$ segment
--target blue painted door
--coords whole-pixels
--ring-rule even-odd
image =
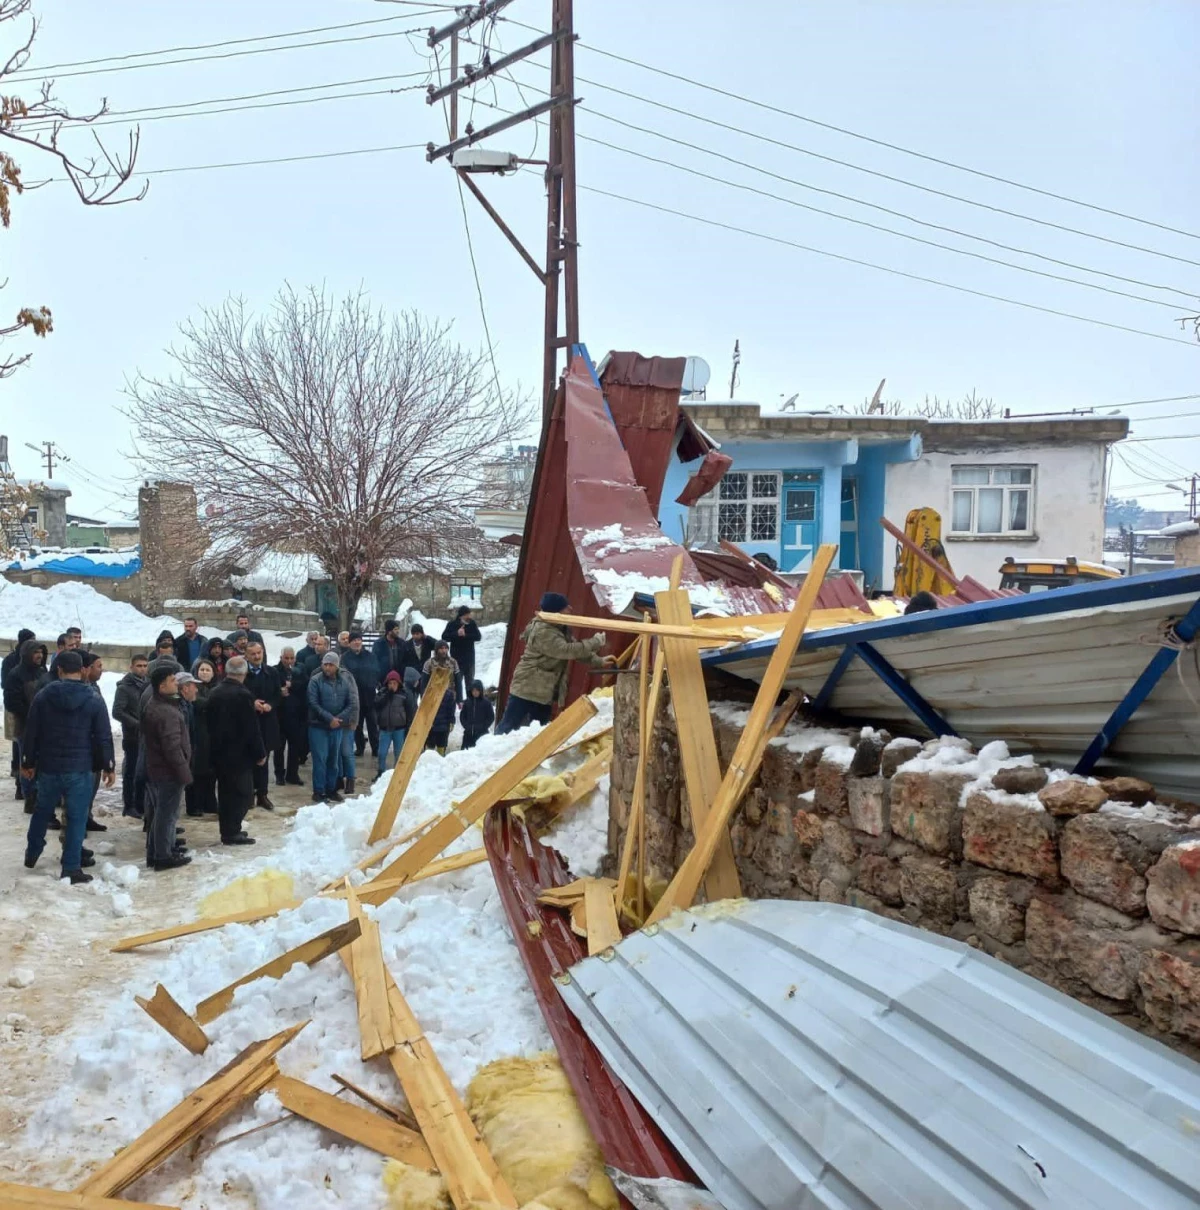
[[[823,471],[791,471],[784,474],[782,544],[781,570],[785,572],[803,571],[809,567],[820,540],[821,528],[821,503]]]
[[[858,514],[857,481],[853,478],[844,478],[841,487],[841,526],[839,560],[839,567],[843,569],[858,569]]]

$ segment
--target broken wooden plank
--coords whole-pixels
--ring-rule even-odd
[[[560,887],[547,888],[538,895],[537,902],[543,905],[564,908],[568,908],[585,897],[588,882],[598,882],[614,891],[618,884],[615,879],[601,878],[597,879],[581,878]]]
[[[228,1064],[77,1186],[76,1193],[113,1197],[161,1163],[192,1138],[262,1090],[279,1073],[273,1057],[305,1027],[305,1022],[248,1046]]]
[[[378,1153],[429,1171],[437,1170],[432,1154],[420,1134],[384,1116],[348,1103],[302,1081],[281,1075],[269,1087],[276,1094],[284,1108],[294,1114]]]
[[[747,784],[752,782],[760,770],[767,746],[781,735],[803,700],[805,694],[800,689],[791,693],[784,702],[780,704],[765,731],[761,745],[757,749],[746,779]]]
[[[397,847],[415,838],[435,823],[440,816],[434,814],[400,836],[392,839],[371,852],[344,874],[325,884],[321,891],[327,891],[341,886],[347,877],[356,872],[362,872],[379,863]]]
[[[345,889],[350,918],[360,926],[360,933],[349,949],[348,958],[354,985],[360,1032],[360,1053],[364,1061],[392,1049],[395,1044],[386,991],[386,969],[383,961],[380,936],[377,924],[364,914],[356,892],[347,881]]]
[[[398,1045],[388,1056],[457,1210],[472,1210],[480,1204],[516,1210],[517,1202],[409,1006],[389,972],[388,998]]]
[[[447,873],[484,863],[487,859],[486,850],[479,848],[437,859],[413,876],[388,877],[388,869],[384,870],[374,879],[356,889],[360,901],[375,906],[383,902],[402,886],[408,885]],[[329,898],[345,898],[345,888],[327,893]]]
[[[0,1210],[80,1210],[179,1210],[179,1208],[141,1202],[39,1188],[0,1181]]]
[[[397,761],[368,838],[368,844],[376,844],[387,838],[394,824],[416,765],[423,751],[435,717],[450,683],[450,668],[435,667],[410,726],[400,756]]]
[[[699,651],[695,645],[678,639],[666,638],[662,641],[671,689],[671,705],[676,717],[679,751],[694,836],[701,835],[721,784],[722,776]],[[737,898],[742,894],[730,837],[727,829],[720,838],[704,884],[709,901]],[[690,600],[684,589],[656,593],[655,600],[659,617],[669,623],[692,617]]]
[[[396,883],[383,898],[387,898],[425,867],[552,754],[566,738],[573,734],[598,712],[595,704],[587,697],[581,697],[528,741],[515,755],[451,810],[409,848],[379,876],[357,889],[363,902],[378,903],[383,901],[374,892],[380,882]]]
[[[209,1040],[200,1025],[177,1003],[161,983],[156,986],[154,996],[148,1000],[139,996],[134,997],[136,1003],[168,1033],[193,1054],[201,1054],[208,1048]]]
[[[250,923],[269,918],[300,906],[301,901],[293,900],[276,907],[251,909],[218,917],[204,918],[148,933],[122,939],[112,946],[111,952],[126,952],[143,946],[215,929],[234,923]]]
[[[779,695],[789,674],[792,660],[826,574],[837,551],[836,544],[819,546],[785,627],[770,658],[749,716],[715,800],[703,833],[697,835],[694,846],[650,916],[649,923],[657,923],[677,907],[691,906],[721,837],[750,783],[750,771],[755,768],[765,745],[765,731]]]
[[[235,990],[260,978],[278,979],[298,963],[311,966],[355,940],[359,934],[359,928],[355,920],[334,927],[287,951],[201,1001],[196,1008],[196,1020],[202,1025],[207,1024],[229,1009],[233,1002]]]
[[[379,1098],[336,1073],[332,1073],[331,1078],[342,1087],[395,1120],[400,1124],[419,1134],[420,1127],[416,1120],[406,1108],[393,1105]]]
[[[585,887],[585,905],[588,949],[589,955],[594,955],[619,943],[622,937],[615,906],[613,889],[602,884],[599,880],[589,879]]]
[[[556,625],[607,632],[614,632],[640,635],[647,634],[657,638],[674,637],[704,646],[724,646],[730,644],[741,644],[763,636],[752,627],[739,625],[736,619],[725,619],[722,626],[708,626],[701,628],[690,625],[673,625],[622,618],[591,618],[570,614],[560,614],[540,611],[535,615],[541,620]]]

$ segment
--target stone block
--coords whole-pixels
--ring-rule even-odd
[[[825,877],[818,884],[817,896],[818,900],[823,902],[844,903],[846,898],[846,888]]]
[[[1109,801],[1125,803],[1139,807],[1156,801],[1157,795],[1155,787],[1147,781],[1135,777],[1122,776],[1101,780],[1101,784],[1105,791]]]
[[[797,793],[802,794],[815,790],[817,771],[824,753],[824,748],[814,748],[804,753],[800,758],[797,773]]]
[[[1146,875],[1148,883],[1146,901],[1150,915],[1160,927],[1177,930],[1192,935],[1200,935],[1200,838],[1193,838],[1171,845],[1164,850],[1156,863],[1149,868]]]
[[[860,908],[891,919],[901,919],[899,913],[879,898],[852,886],[844,892],[844,902],[849,906]]]
[[[1032,799],[1000,798],[977,791],[969,796],[963,819],[963,851],[966,859],[986,867],[1024,875],[1053,884],[1059,882],[1059,867],[1055,824],[1053,818]]]
[[[1061,979],[1083,984],[1101,996],[1121,1002],[1131,1001],[1138,987],[1138,975],[1142,966],[1146,940],[1129,931],[1137,922],[1110,909],[1091,904],[1070,892],[1060,895],[1053,895],[1035,891],[1026,914],[1026,946],[1031,956],[1044,963]],[[1113,927],[1103,927],[1105,918],[1111,920]]]
[[[822,841],[824,836],[821,818],[812,812],[804,810],[797,810],[793,816],[792,829],[800,852],[807,859],[811,857],[813,851]]]
[[[765,813],[770,805],[765,790],[759,785],[748,793],[743,803],[742,812],[747,823],[753,827],[757,827],[762,823]]]
[[[903,902],[901,883],[901,871],[899,863],[881,855],[867,855],[862,858],[857,875],[857,885],[867,894],[893,906],[900,906]]]
[[[928,772],[900,772],[892,779],[890,795],[890,815],[893,832],[936,855],[962,855],[962,811],[960,800],[964,788],[973,779],[970,775],[949,770],[936,770]]]
[[[889,795],[890,783],[882,776],[857,777],[851,776],[847,781],[847,798],[849,815],[853,828],[873,836],[883,836],[890,830]]]
[[[1180,1036],[1194,1043],[1200,1043],[1200,963],[1196,956],[1173,953],[1153,948],[1146,954],[1138,976],[1138,983],[1143,995],[1145,1012],[1152,1024],[1162,1031]]]
[[[881,756],[880,772],[882,776],[889,779],[895,775],[901,765],[914,758],[921,752],[920,740],[904,737],[900,737],[892,740],[887,744]]]
[[[766,747],[759,777],[760,784],[768,789],[773,798],[784,800],[792,799],[802,791],[799,782],[799,763],[797,757],[780,742],[773,742]]]
[[[906,906],[914,908],[920,913],[921,923],[946,928],[955,920],[955,900],[957,889],[957,879],[952,863],[947,860],[922,855],[906,857],[900,860],[901,880],[901,896]]]
[[[857,739],[854,755],[849,771],[852,777],[873,777],[879,774],[882,756],[889,738],[886,733],[874,732]]]
[[[851,830],[834,819],[823,819],[822,824],[822,845],[840,862],[847,865],[854,863],[858,857],[858,849]]]
[[[1039,801],[1054,816],[1069,817],[1096,811],[1109,799],[1103,786],[1090,784],[1082,778],[1068,777],[1045,786],[1038,794]]]
[[[1147,872],[1167,847],[1181,836],[1181,828],[1164,822],[1136,820],[1105,811],[1070,819],[1060,837],[1061,871],[1075,890],[1121,911],[1136,916],[1146,914]]]
[[[1035,885],[1023,879],[998,876],[987,876],[976,880],[968,890],[969,911],[972,920],[980,931],[1004,945],[1014,945],[1024,939],[1026,912]]]
[[[790,876],[795,864],[796,839],[791,827],[791,818],[787,816],[787,831],[780,832],[769,829],[760,829],[756,841],[748,842],[753,844],[752,854],[754,863],[769,877],[780,878]]]
[[[1012,794],[1029,794],[1036,793],[1047,785],[1048,779],[1048,772],[1038,764],[1011,766],[999,769],[992,777],[992,784],[1001,791]]]
[[[850,760],[849,749],[835,747],[825,750],[816,769],[814,806],[819,813],[827,815],[845,815],[848,810],[847,779]]]

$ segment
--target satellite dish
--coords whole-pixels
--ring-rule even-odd
[[[711,369],[705,360],[698,357],[690,356],[686,358],[681,389],[683,394],[690,395],[703,393],[711,377]]]

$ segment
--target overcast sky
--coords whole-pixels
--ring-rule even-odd
[[[1200,241],[948,168],[601,56],[591,46],[873,138],[1185,231],[1200,232],[1200,120],[1194,67],[1200,59],[1200,6],[1193,0],[858,0],[734,3],[711,0],[576,0],[579,134],[709,174],[711,181],[581,138],[579,184],[923,277],[1177,339],[1184,300],[1155,286],[1200,295]],[[118,410],[127,376],[161,370],[177,323],[234,292],[260,306],[286,281],[344,291],[362,284],[379,304],[451,319],[462,341],[478,347],[484,337],[453,174],[415,150],[150,176],[149,196],[137,205],[84,210],[59,183],[17,199],[5,244],[8,306],[49,304],[57,328],[26,369],[0,387],[0,430],[9,434],[18,474],[37,470],[26,443],[54,439],[73,460],[55,474],[73,486],[72,511],[111,516],[132,499],[129,430]],[[772,407],[796,392],[803,407],[857,406],[886,375],[886,395],[915,405],[927,395],[956,398],[973,389],[1020,413],[1200,394],[1200,345],[1155,339],[992,301],[585,191],[580,195],[582,333],[596,359],[612,348],[705,357],[714,369],[708,398],[727,398],[732,344],[742,342],[741,398]],[[429,64],[424,38],[399,31],[446,20],[423,7],[366,0],[173,3],[145,0],[34,0],[43,22],[31,68],[387,18],[392,22],[161,57],[176,59],[313,43],[310,47],[76,76],[57,70],[59,96],[80,108],[104,96],[117,112],[336,84],[343,86],[240,103],[258,104],[419,85]],[[140,168],[146,171],[444,141],[443,115],[413,91],[142,122]],[[541,287],[469,196],[468,213],[499,371],[506,384],[537,389],[541,373]],[[1164,485],[1200,466],[1199,399],[1130,409],[1136,435],[1177,438],[1131,445],[1115,466],[1116,486],[1162,508],[1179,501]],[[1042,278],[837,220],[722,183],[733,182],[973,251],[1169,303],[1167,307]],[[539,257],[545,244],[541,180],[521,173],[483,186]],[[1170,255],[1140,252],[953,201],[700,121],[698,117],[1046,221]],[[490,38],[494,54],[534,37],[516,21],[547,29],[551,0],[515,0]],[[1075,270],[925,227],[793,183],[799,182],[1079,266]],[[477,126],[522,102],[509,82],[478,89]],[[542,58],[513,70],[530,104],[547,77]],[[534,131],[522,127],[490,144],[530,156]],[[97,131],[119,147],[126,127],[118,123]],[[24,155],[28,180],[49,169]],[[187,448],[179,448],[179,476],[188,477]]]

